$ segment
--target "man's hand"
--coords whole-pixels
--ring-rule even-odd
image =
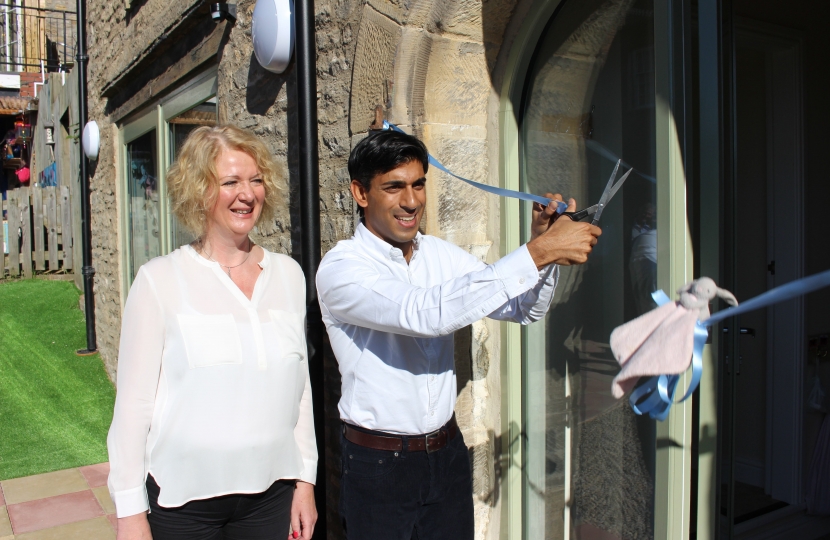
[[[532,240],[544,233],[560,215],[557,213],[558,205],[554,201],[563,201],[562,195],[547,193],[543,196],[553,200],[545,207],[539,203],[533,203],[532,214],[532,221],[530,231]],[[571,199],[573,203],[575,206],[575,201]]]
[[[152,540],[152,535],[147,516],[146,511],[139,514],[117,519],[117,540]]]
[[[585,222],[575,222],[565,216],[552,222],[546,230],[534,237],[527,243],[527,248],[538,268],[542,268],[552,263],[563,265],[584,264],[602,232],[600,228]],[[571,199],[568,205],[567,212],[572,212],[576,210],[576,201]],[[535,219],[532,229],[538,227]],[[545,213],[540,212],[540,221]],[[541,229],[541,220],[538,224]]]
[[[315,524],[318,517],[314,497],[314,485],[306,482],[297,481],[293,498],[290,516],[292,533],[289,534],[288,540],[311,540]]]

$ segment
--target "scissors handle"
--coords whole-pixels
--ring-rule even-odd
[[[600,205],[596,204],[576,212],[564,212],[562,215],[566,216],[573,221],[580,221],[584,219],[597,213],[598,206]]]
[[[591,207],[575,212],[565,212],[560,215],[570,218],[573,221],[577,222],[582,220],[593,214],[595,212],[591,212],[592,208]]]

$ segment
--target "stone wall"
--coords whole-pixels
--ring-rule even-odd
[[[88,71],[88,116],[98,123],[101,137],[98,161],[92,166],[90,182],[91,220],[93,251],[93,264],[97,272],[94,280],[97,344],[108,373],[114,381],[117,358],[118,339],[120,334],[121,304],[119,257],[118,211],[116,200],[116,150],[117,132],[115,126],[106,114],[106,101],[100,98],[105,80],[103,76],[104,69],[112,64],[112,58],[125,26],[124,3],[104,1],[87,1],[87,41],[89,58]]]

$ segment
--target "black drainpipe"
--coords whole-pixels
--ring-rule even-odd
[[[323,351],[324,327],[318,302],[315,279],[321,256],[318,148],[317,94],[316,83],[316,51],[313,0],[297,0],[295,5],[297,82],[298,91],[300,210],[302,266],[306,279],[306,297],[308,332],[309,367],[318,455],[317,480],[315,490],[318,518],[313,538],[326,539],[326,472]]]
[[[87,348],[77,351],[77,355],[87,355],[95,353],[97,349],[95,323],[93,281],[95,270],[92,264],[91,230],[90,217],[90,199],[88,169],[88,161],[81,144],[79,145],[80,155],[81,219],[83,262],[82,270],[84,286],[84,297],[86,326]],[[85,0],[77,0],[77,42],[76,65],[78,80],[79,101],[78,106],[78,129],[80,134],[87,122],[87,61],[85,26],[86,22]]]

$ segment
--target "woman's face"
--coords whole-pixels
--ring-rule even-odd
[[[264,183],[255,161],[251,156],[238,150],[224,149],[217,159],[216,168],[218,179],[218,195],[215,203],[208,215],[209,231],[220,234],[241,235],[248,235],[259,218],[265,197]]]

